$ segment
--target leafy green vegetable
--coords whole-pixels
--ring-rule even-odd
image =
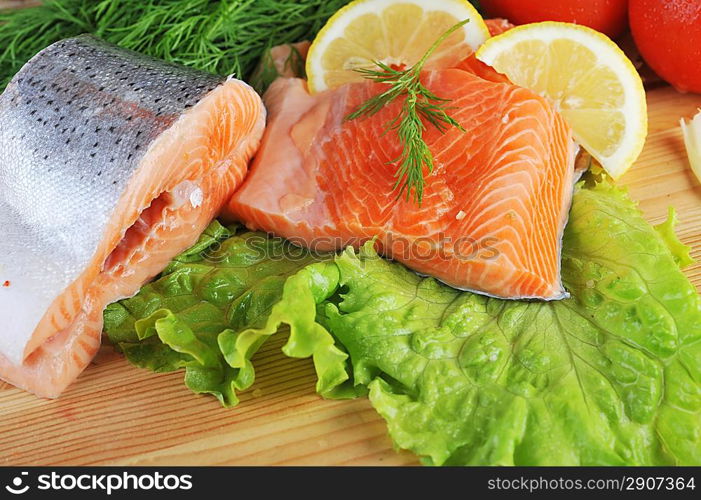
[[[549,303],[505,301],[457,292],[376,257],[370,246],[357,255],[348,251],[337,261],[345,291],[340,305],[328,304],[325,323],[350,353],[355,383],[369,387],[371,402],[387,421],[391,435],[399,447],[413,450],[432,464],[569,465],[701,464],[701,311],[697,292],[680,271],[664,240],[644,221],[627,195],[606,183],[577,191],[564,241],[563,278],[573,298]]]
[[[349,378],[345,368],[347,354],[336,346],[333,338],[316,320],[316,305],[324,302],[336,292],[339,281],[339,269],[332,260],[311,265],[292,276],[285,283],[281,299],[273,308],[263,328],[250,328],[236,333],[229,331],[222,333],[218,339],[224,352],[234,353],[228,357],[230,366],[253,371],[248,354],[252,351],[251,346],[259,346],[271,335],[276,333],[283,323],[290,327],[290,336],[282,351],[290,357],[302,358],[313,357],[318,378],[317,390],[322,396],[339,398],[352,397],[366,392],[362,389],[358,391],[345,383]]]
[[[674,208],[671,205],[668,210],[668,217],[665,222],[654,226],[669,248],[677,264],[683,269],[695,262],[690,254],[692,248],[681,243],[674,232],[674,228],[678,221]]]
[[[262,336],[249,342],[243,348],[243,342],[233,343],[239,333],[251,329],[269,329],[281,300],[284,291],[295,298],[294,281],[287,278],[301,271],[301,276],[314,276],[313,271],[332,256],[314,255],[281,239],[270,239],[263,234],[225,228],[215,221],[208,228],[195,246],[174,260],[158,280],[145,286],[135,297],[110,305],[105,312],[105,329],[110,340],[120,348],[131,363],[160,373],[186,368],[185,383],[193,392],[214,394],[225,407],[237,404],[236,391],[248,388],[254,382],[254,370],[249,360],[266,338]],[[307,297],[299,295],[299,315],[305,329],[314,321],[314,300],[309,307],[303,300]],[[313,351],[303,351],[299,355],[310,355]],[[335,377],[334,384],[341,382]]]
[[[166,361],[197,352],[199,368],[215,365],[195,339],[212,346],[214,336],[230,373],[222,378],[233,387],[228,396],[252,382],[251,354],[283,323],[292,327],[284,352],[291,357],[313,357],[319,378],[316,390],[328,397],[350,397],[369,391],[371,403],[385,419],[396,445],[414,451],[430,464],[617,465],[701,464],[701,305],[698,294],[677,266],[679,244],[669,223],[661,233],[646,223],[627,194],[605,181],[590,177],[577,188],[564,242],[563,277],[572,298],[556,302],[506,301],[454,290],[431,279],[422,279],[402,266],[377,257],[370,242],[357,253],[350,249],[335,258],[286,270],[287,279],[274,280],[275,291],[255,321],[247,321],[245,312],[220,319],[229,299],[200,292],[193,307],[193,285],[182,287],[191,272],[207,267],[226,283],[244,271],[201,262],[174,281],[170,273],[134,297],[111,309],[122,316],[107,327],[111,338],[130,336],[127,348],[146,350],[142,359],[131,353],[131,360],[156,369]],[[245,249],[223,242],[221,255],[233,258]],[[176,334],[173,316],[191,329]],[[254,275],[273,263],[256,261]],[[204,385],[221,391],[221,381]],[[165,307],[171,311],[148,316]]]
[[[248,78],[264,50],[272,46],[312,38],[330,16],[350,0],[174,0],[152,1],[125,0],[44,0],[43,5],[26,9],[0,11],[0,92],[15,73],[35,54],[53,42],[82,33],[93,33],[112,43],[156,57],[224,75],[232,73],[240,77]]]

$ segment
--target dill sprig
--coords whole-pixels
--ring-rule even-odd
[[[398,198],[405,194],[408,201],[413,193],[416,202],[420,205],[422,201],[425,181],[424,176],[424,167],[430,174],[434,167],[434,158],[422,135],[426,129],[424,120],[444,134],[451,126],[464,131],[461,125],[448,114],[446,105],[450,100],[437,96],[421,83],[420,74],[426,62],[439,46],[453,33],[470,21],[466,19],[450,28],[435,41],[418,62],[405,70],[395,69],[380,61],[373,61],[380,70],[372,68],[360,68],[356,70],[364,77],[375,82],[390,85],[387,90],[369,99],[356,110],[347,116],[347,120],[373,116],[402,96],[404,101],[399,114],[385,125],[385,133],[395,130],[402,147],[402,154],[390,163],[397,164],[394,189],[398,191]]]
[[[27,61],[45,47],[61,39],[84,33],[92,33],[112,43],[156,57],[222,75],[233,74],[246,80],[251,74],[264,51],[271,46],[311,39],[333,13],[350,0],[44,0],[41,5],[24,9],[0,11],[0,91]]]

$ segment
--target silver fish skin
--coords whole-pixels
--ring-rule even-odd
[[[42,316],[65,288],[79,277],[95,253],[119,200],[152,142],[186,111],[223,82],[223,78],[151,58],[118,48],[91,36],[85,35],[55,43],[38,54],[20,70],[0,97],[0,282],[11,286],[0,287],[0,354],[18,365],[26,355],[25,348]]]

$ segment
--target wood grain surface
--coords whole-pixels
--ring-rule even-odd
[[[385,465],[416,464],[416,458],[407,452],[395,452],[386,434],[385,424],[365,399],[350,401],[324,401],[314,391],[315,376],[311,361],[286,359],[279,350],[285,339],[283,335],[267,343],[253,359],[258,375],[255,385],[242,395],[240,406],[224,410],[213,398],[193,395],[183,384],[183,373],[155,374],[132,367],[106,345],[91,365],[73,386],[57,401],[42,400],[0,382],[0,420],[3,426],[0,441],[0,465],[176,465],[237,464],[338,465],[342,464]],[[681,116],[690,117],[701,104],[701,95],[682,95],[667,86],[648,91],[650,132],[643,154],[635,166],[622,180],[650,222],[659,223],[665,219],[669,205],[676,206],[680,220],[678,232],[683,242],[693,246],[692,256],[701,261],[701,186],[689,169],[678,124]],[[685,270],[697,288],[701,291],[701,263]],[[25,3],[0,1],[0,5]]]
[[[41,2],[38,0],[0,0],[0,8],[20,8],[27,7],[39,4]]]

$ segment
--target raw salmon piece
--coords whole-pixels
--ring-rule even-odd
[[[303,65],[307,57],[311,42],[307,41],[303,41],[292,44],[286,44],[273,47],[270,51],[270,55],[275,69],[278,75],[282,77],[290,77],[301,76],[297,73],[303,72]]]
[[[257,66],[250,77],[250,83],[256,90],[262,93],[268,88],[270,84],[280,77],[304,77],[305,73],[305,64],[308,52],[311,45],[310,41],[302,41],[294,44],[286,44],[275,46],[268,50],[264,51]]]
[[[265,112],[258,94],[241,81],[222,78],[127,52],[86,35],[54,44],[37,55],[15,77],[0,98],[0,228],[0,280],[11,283],[0,290],[0,318],[4,326],[0,339],[0,378],[43,397],[57,397],[89,363],[99,348],[103,310],[108,303],[133,295],[148,280],[160,272],[173,257],[193,244],[245,177],[248,161],[257,149],[264,128]]]
[[[490,66],[480,61],[476,58],[473,52],[455,67],[475,74],[490,81],[506,83],[510,82],[508,77],[498,72]],[[494,18],[485,20],[486,24],[491,36],[497,36],[509,30],[515,26],[507,20],[502,18]]]
[[[506,19],[502,18],[493,18],[484,20],[486,24],[491,36],[496,36],[501,34],[509,30],[515,26],[512,23]]]
[[[385,124],[398,114],[402,102],[396,102],[369,119],[346,121],[344,117],[384,87],[369,82],[348,85],[311,97],[302,79],[278,79],[263,97],[269,110],[269,124],[250,173],[228,206],[228,215],[245,222],[250,228],[266,230],[321,250],[359,244],[375,236],[382,252],[421,273],[432,275],[455,287],[505,298],[559,299],[567,296],[560,279],[560,247],[572,195],[575,146],[569,127],[548,101],[529,91],[502,81],[490,81],[458,68],[424,73],[424,84],[437,95],[451,100],[451,113],[467,132],[453,128],[442,134],[430,125],[424,136],[435,158],[435,171],[426,177],[423,205],[397,197],[393,189],[396,166],[392,162],[402,153],[395,132],[384,133]]]

